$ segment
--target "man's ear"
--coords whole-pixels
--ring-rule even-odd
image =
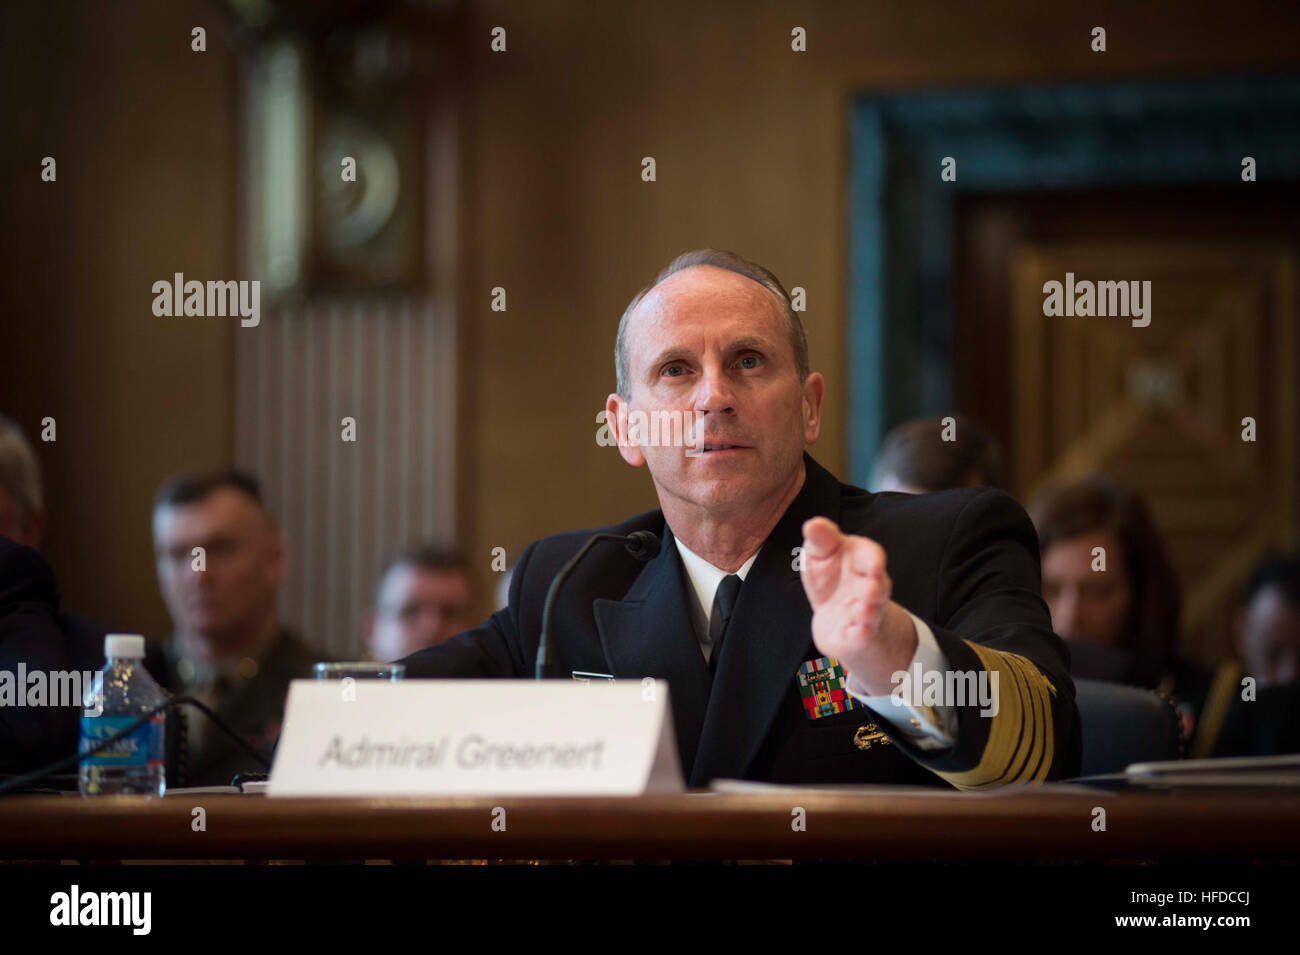
[[[646,462],[645,456],[639,447],[630,440],[628,427],[629,413],[628,404],[618,393],[612,393],[607,396],[605,409],[606,413],[606,424],[617,443],[620,454],[627,463],[635,467],[643,466]]]
[[[823,376],[819,373],[815,372],[809,375],[803,386],[803,421],[805,432],[805,444],[814,444],[820,434],[821,416],[825,385]]]

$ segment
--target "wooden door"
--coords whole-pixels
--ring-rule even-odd
[[[1242,579],[1269,547],[1296,545],[1298,416],[1297,407],[1297,255],[1289,244],[1226,239],[1213,241],[1164,238],[1133,241],[1029,241],[1012,246],[1008,260],[1011,305],[1010,402],[1013,440],[1007,450],[1014,484],[1027,498],[1045,482],[1102,470],[1139,492],[1147,502],[1184,590],[1183,652],[1208,661],[1221,655],[1224,629]],[[1129,280],[1150,281],[1149,324],[1137,328],[1129,317],[1044,315],[1045,282],[1066,282],[1069,272],[1076,283]],[[1254,441],[1246,429],[1254,421]]]

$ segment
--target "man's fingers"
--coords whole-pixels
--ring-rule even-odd
[[[840,578],[840,543],[843,536],[833,522],[825,518],[817,517],[804,523],[803,557],[801,575],[805,590],[810,603],[814,608],[820,606],[834,594]]]
[[[845,537],[845,570],[859,577],[879,576],[884,570],[884,551],[878,544],[866,538],[855,536]]]
[[[889,584],[885,569],[885,552],[878,544],[868,538],[843,534],[832,520],[817,516],[803,524],[804,558],[802,566],[802,579],[810,602],[815,609],[829,602],[840,602],[839,625],[869,621],[877,615],[882,604],[889,599]]]
[[[825,559],[834,555],[843,546],[844,536],[835,523],[824,517],[815,517],[805,522],[802,529],[804,538],[804,552],[806,557],[810,556],[816,559]]]

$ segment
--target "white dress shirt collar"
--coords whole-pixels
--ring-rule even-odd
[[[717,567],[685,546],[677,536],[673,536],[695,598],[692,609],[692,618],[704,653],[707,659],[709,644],[709,618],[718,587],[729,572]],[[758,549],[734,572],[744,581],[758,554]]]

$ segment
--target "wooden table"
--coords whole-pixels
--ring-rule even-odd
[[[133,797],[23,796],[0,799],[0,859],[562,859],[1025,860],[1300,860],[1300,798],[1288,792],[1067,792],[1028,788],[993,794],[967,794],[924,789],[744,794],[707,793],[620,798],[427,798],[279,799],[250,795],[171,796],[159,801]],[[1105,809],[1106,831],[1094,831],[1095,807]],[[194,831],[195,806],[204,809],[206,831]],[[805,828],[798,832],[796,807],[804,811]],[[505,831],[492,825],[505,809]]]

